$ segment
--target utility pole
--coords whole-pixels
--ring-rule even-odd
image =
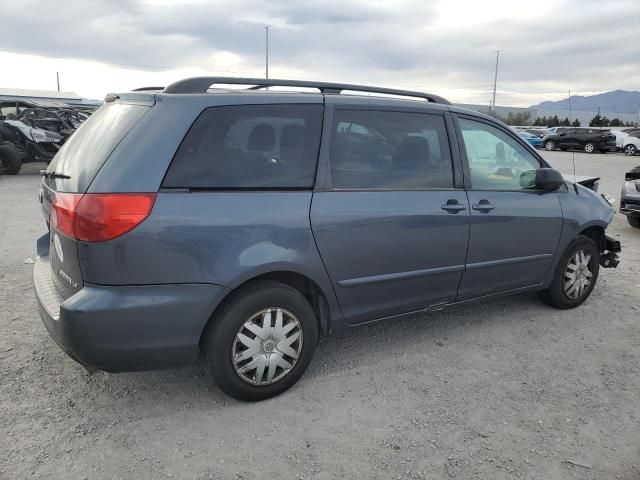
[[[269,79],[269,30],[270,26],[266,24],[265,29],[265,75],[266,79]]]
[[[571,90],[568,90],[568,95],[569,111],[569,115],[570,127],[572,123],[572,115],[571,96]]]
[[[57,86],[57,90],[59,93],[60,89],[59,72],[56,72]]]
[[[496,58],[495,69],[494,80],[493,91],[492,102],[494,113],[496,109],[496,105],[495,98],[496,100],[497,80],[498,73],[499,59],[499,55],[501,51],[502,50],[496,50]]]

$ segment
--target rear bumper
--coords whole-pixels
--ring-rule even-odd
[[[48,257],[38,257],[34,266],[34,287],[40,315],[51,336],[68,355],[85,367],[113,372],[144,370],[180,366],[188,363],[196,357],[201,334],[212,312],[229,290],[223,287],[209,284],[189,284],[134,286],[102,286],[86,284],[84,288],[65,300],[58,295],[52,280]]]

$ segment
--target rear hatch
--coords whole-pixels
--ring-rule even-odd
[[[39,196],[42,212],[49,228],[49,260],[54,284],[63,299],[68,298],[83,287],[83,281],[77,246],[79,241],[101,241],[103,233],[109,229],[108,225],[92,224],[92,218],[99,218],[103,210],[113,202],[112,195],[103,195],[85,194],[96,175],[114,150],[149,109],[152,103],[146,102],[109,102],[100,108],[73,134],[56,155],[45,172]],[[85,214],[79,218],[78,212]]]

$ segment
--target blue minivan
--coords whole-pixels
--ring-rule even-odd
[[[364,86],[302,81],[201,77],[179,81],[167,87],[108,95],[103,106],[66,142],[44,173],[38,197],[49,232],[38,240],[34,284],[41,316],[52,337],[72,358],[88,368],[115,372],[181,366],[202,353],[208,370],[221,389],[235,398],[253,401],[277,395],[296,383],[310,363],[320,335],[370,322],[429,311],[508,293],[538,291],[541,299],[556,308],[572,308],[584,302],[594,288],[600,267],[616,267],[619,243],[604,235],[615,211],[598,193],[562,178],[525,140],[492,117],[453,106],[438,95]]]

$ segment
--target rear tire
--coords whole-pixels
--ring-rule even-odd
[[[596,283],[599,274],[600,252],[595,242],[589,237],[580,234],[569,246],[558,263],[550,285],[546,290],[538,292],[539,298],[546,304],[559,309],[568,309],[577,307],[589,297]]]
[[[594,143],[592,142],[586,142],[584,146],[584,151],[587,153],[593,153],[596,151],[596,147]]]
[[[20,170],[22,165],[23,155],[19,148],[10,142],[2,142],[0,145],[0,160],[2,163],[2,168],[4,173],[10,175],[16,175]]]
[[[306,298],[298,291],[283,283],[270,280],[263,280],[253,282],[233,293],[215,316],[203,339],[203,346],[207,368],[215,383],[227,394],[236,399],[246,401],[260,401],[280,394],[296,383],[306,370],[314,354],[318,339],[318,326],[315,313]]]
[[[628,216],[626,217],[629,224],[631,226],[635,228],[640,228],[640,217],[636,216]]]

